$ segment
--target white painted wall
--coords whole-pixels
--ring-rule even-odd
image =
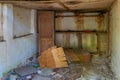
[[[110,20],[111,34],[111,47],[112,61],[112,68],[115,73],[117,78],[119,79],[117,80],[120,80],[120,0],[116,0],[116,2],[114,3],[110,12]]]
[[[13,12],[14,18],[13,16],[14,21],[13,24],[13,33],[14,35],[19,36],[30,33],[31,29],[31,25],[30,27],[31,21],[31,16],[32,18],[31,13],[31,9],[26,9],[18,7],[13,7]],[[25,24],[20,24],[23,23]],[[24,12],[25,12],[25,13],[24,14]]]
[[[0,21],[4,21],[3,26],[3,33],[5,41],[6,42],[0,42],[0,77],[1,79],[2,75],[11,69],[16,67],[18,64],[23,63],[24,63],[26,59],[35,53],[37,53],[37,42],[36,29],[35,31],[36,27],[36,22],[35,24],[36,16],[36,12],[35,10],[20,8],[16,7],[10,4],[5,4],[1,5],[0,3],[0,7],[1,8],[2,5],[4,18],[5,19],[1,19],[0,17]],[[26,23],[28,28],[29,30],[30,28],[30,33],[34,33],[31,35],[30,35],[23,37],[14,39],[13,36],[13,32],[15,31],[13,31],[15,27],[20,28],[24,27],[25,24],[26,26]],[[18,26],[17,27],[17,23],[20,23],[18,24],[22,26]],[[26,17],[26,15],[28,12],[29,14]],[[18,14],[19,14],[19,16],[14,16]],[[1,13],[1,9],[0,9],[0,13]],[[23,17],[25,18],[21,18],[21,16]],[[28,25],[27,22],[28,22],[29,22]],[[27,29],[25,30],[24,31],[28,30]],[[15,9],[17,8],[17,10]],[[17,34],[19,34],[18,32]],[[22,21],[19,21],[20,20]]]

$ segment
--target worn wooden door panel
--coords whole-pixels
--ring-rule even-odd
[[[51,37],[49,38],[53,37],[54,29],[54,13],[49,11],[47,11],[41,12],[41,11],[37,14],[39,14],[39,27],[40,25],[39,30],[41,38],[42,37]]]
[[[39,36],[39,41],[38,39],[39,43],[39,54],[45,50],[53,46],[54,46],[54,12],[52,11],[38,11],[38,22]]]
[[[42,38],[42,40],[41,38],[39,42],[40,46],[40,52],[42,52],[47,49],[53,46],[54,44],[54,40],[49,38]]]

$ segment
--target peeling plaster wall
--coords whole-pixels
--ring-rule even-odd
[[[2,77],[4,73],[5,73],[11,69],[17,67],[18,64],[23,63],[25,62],[27,58],[28,58],[34,54],[37,53],[37,39],[36,32],[35,28],[36,30],[36,25],[35,21],[36,16],[36,12],[35,10],[20,8],[14,6],[10,4],[3,4],[1,5],[0,3],[0,14],[1,12],[1,7],[2,5],[3,13],[3,19],[0,18],[0,21],[3,21],[3,35],[5,40],[4,42],[0,42],[0,77]],[[14,36],[14,31],[13,31],[15,27],[19,28],[21,27],[22,29],[26,23],[28,28],[30,32],[31,33],[33,34],[26,36],[17,38],[13,38]],[[28,20],[24,20],[18,21],[22,18],[20,16],[25,17],[21,19],[26,19]],[[23,28],[26,30],[22,30],[25,31],[20,33],[20,34],[25,32],[27,29]],[[19,16],[14,16],[17,15],[16,12],[16,10],[19,15]],[[20,26],[16,26],[17,24],[18,22]],[[26,15],[28,12],[29,14],[26,17]],[[28,22],[30,23],[27,24],[27,22]],[[16,34],[19,35],[19,33]],[[23,12],[22,14],[20,13]]]
[[[112,62],[112,68],[116,75],[118,79],[119,80],[120,80],[120,0],[116,0],[112,7],[111,11],[110,12],[110,21],[111,35],[111,48]]]

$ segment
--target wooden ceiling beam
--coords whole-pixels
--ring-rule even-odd
[[[56,10],[54,11],[58,10],[56,11],[62,10],[71,11],[75,11],[77,10],[85,12],[88,11],[102,11],[107,10],[111,7],[112,3],[116,0],[106,0],[98,1],[98,2],[94,0],[92,3],[92,1],[90,2],[85,2],[86,1],[88,0],[46,0],[34,1],[29,1],[31,0],[27,1],[18,1],[20,0],[16,1],[18,0],[14,1],[16,0],[12,1],[5,1],[7,0],[2,1],[4,0],[0,1],[0,3],[12,4],[16,6],[31,8],[35,9],[46,10]],[[75,1],[81,1],[80,3],[75,3]],[[72,1],[74,2],[69,2]],[[83,1],[84,1],[83,3],[82,1]]]
[[[70,10],[64,3],[59,0],[55,0],[55,2],[56,2],[66,9],[69,10]]]

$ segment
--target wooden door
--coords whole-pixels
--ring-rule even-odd
[[[54,46],[54,12],[52,11],[38,11],[38,25],[39,35],[38,33],[39,39],[38,37],[39,41],[38,39],[39,43],[39,54],[45,50],[53,46]]]

